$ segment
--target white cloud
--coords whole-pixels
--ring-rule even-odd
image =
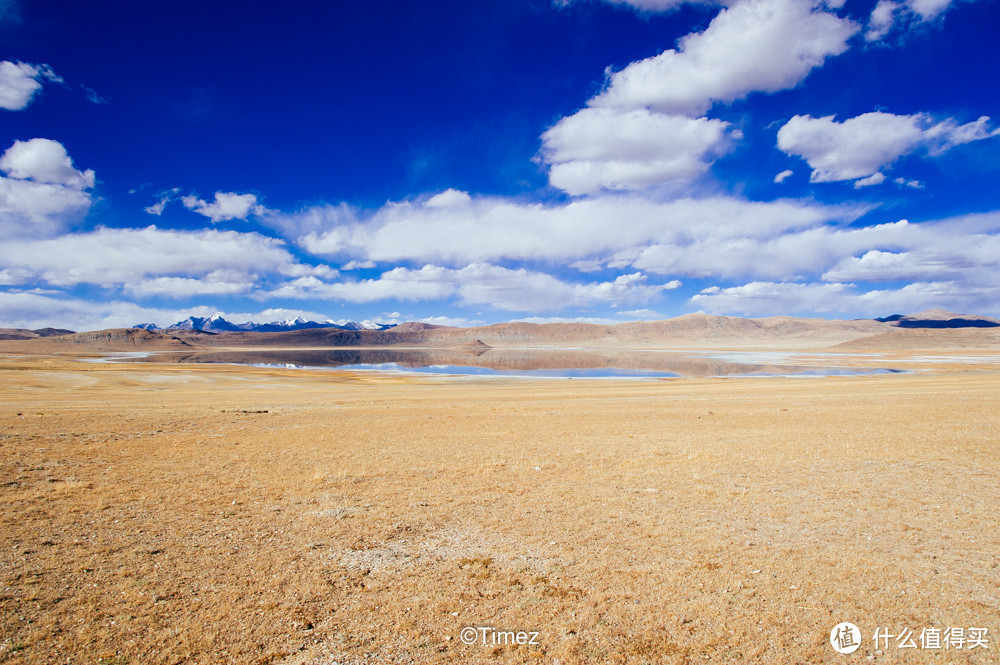
[[[637,309],[639,310],[634,310],[622,312],[621,315],[627,320],[661,320],[671,318],[651,309]]]
[[[128,292],[139,297],[160,297],[181,299],[193,296],[216,295],[237,295],[249,292],[254,286],[257,280],[256,275],[234,270],[216,270],[209,273],[203,278],[176,277],[162,276],[126,283],[123,288]]]
[[[328,320],[328,315],[308,310],[284,308],[268,308],[258,312],[231,312],[221,311],[215,312],[231,323],[237,324],[253,322],[258,323],[266,323],[292,320],[299,318],[311,321],[322,322]]]
[[[908,8],[924,20],[928,20],[936,17],[943,13],[947,8],[955,2],[955,0],[906,0],[905,3]]]
[[[705,266],[707,276],[725,276],[725,267],[755,258],[761,265],[784,264],[784,270],[760,269],[745,274],[776,277],[781,281],[759,279],[736,287],[710,287],[691,299],[693,304],[710,312],[760,315],[811,312],[835,312],[856,315],[880,315],[938,307],[962,311],[995,311],[1000,293],[995,277],[1000,271],[1000,211],[914,224],[904,221],[864,228],[819,228],[787,235],[762,243],[748,243],[735,253],[718,246],[714,259],[707,248],[700,252],[687,251],[687,261]],[[912,282],[904,287],[866,291],[856,283],[881,282]],[[799,280],[792,277],[797,269],[801,271]]]
[[[312,228],[323,227],[318,218],[325,216],[327,231],[309,234],[299,241],[312,252],[383,262],[431,262],[436,265],[418,270],[402,268],[384,273],[381,278],[332,286],[317,278],[310,285],[315,294],[364,302],[395,297],[426,300],[461,296],[457,287],[451,287],[456,272],[471,263],[518,261],[562,265],[584,272],[607,270],[663,275],[670,280],[683,276],[776,283],[812,280],[865,281],[853,261],[872,251],[904,255],[900,265],[912,265],[911,279],[926,281],[946,279],[978,288],[1000,272],[1000,212],[914,224],[904,221],[857,227],[845,225],[869,210],[856,207],[829,207],[801,201],[752,202],[725,197],[657,202],[631,194],[598,196],[560,205],[524,204],[501,198],[474,197],[452,208],[429,208],[419,201],[391,203],[367,215],[341,207],[304,211]],[[557,285],[550,291],[560,298],[541,298],[539,307],[560,299],[571,302],[575,296]],[[304,283],[286,285],[289,297],[311,297]],[[469,302],[491,302],[470,287],[466,292]],[[520,288],[515,275],[506,275],[512,288]],[[471,280],[474,271],[462,273]],[[868,256],[866,266],[878,254]]]
[[[0,108],[10,110],[23,110],[30,104],[34,96],[42,87],[42,81],[47,80],[52,82],[61,83],[62,79],[47,65],[35,65],[19,62],[2,61],[0,65]]]
[[[0,177],[0,240],[16,237],[47,236],[62,230],[75,221],[81,219],[90,208],[91,198],[87,192],[71,188]]]
[[[156,216],[160,216],[169,202],[169,198],[162,198],[155,203],[148,206],[144,208],[144,211],[149,214]]]
[[[908,180],[904,178],[900,177],[893,180],[896,184],[902,187],[906,187],[914,189],[923,189],[925,186],[923,182],[916,180]]]
[[[156,202],[144,208],[144,211],[149,214],[156,216],[161,216],[165,208],[170,202],[176,199],[180,191],[180,188],[173,188],[159,193],[158,198]]]
[[[5,268],[0,270],[0,286],[6,286],[21,285],[30,282],[33,276],[33,272],[25,269],[15,269]]]
[[[934,258],[932,252],[925,251],[905,252],[888,252],[877,250],[871,250],[858,257],[852,256],[844,259],[822,275],[822,279],[828,281],[913,281],[951,279],[959,276],[961,269],[956,263],[955,256],[943,256],[939,259]]]
[[[215,192],[214,201],[210,203],[192,195],[183,197],[181,200],[184,206],[191,210],[207,217],[214,223],[236,219],[244,220],[251,214],[260,215],[268,211],[258,203],[256,195],[250,193],[242,194],[223,192]]]
[[[485,321],[469,319],[461,317],[437,316],[419,318],[418,321],[434,325],[457,327],[471,327],[485,325]],[[397,316],[394,320],[377,319],[383,323],[400,323]]]
[[[704,32],[688,35],[681,40],[677,48],[629,65],[624,69],[610,75],[606,90],[590,101],[590,106],[628,109],[648,108],[664,113],[697,116],[703,114],[716,102],[731,102],[753,92],[774,92],[795,87],[828,57],[842,53],[848,49],[848,41],[859,29],[853,22],[823,11],[809,0],[744,0],[720,12]]]
[[[994,129],[990,127],[990,117],[982,116],[975,121],[960,125],[953,119],[947,119],[941,122],[928,126],[925,132],[925,140],[932,155],[940,154],[957,146],[994,137],[1000,135],[1000,129]]]
[[[211,230],[195,232],[162,230],[155,227],[141,229],[100,229],[87,233],[72,234],[45,240],[18,240],[0,244],[0,265],[30,273],[32,278],[57,286],[91,283],[105,286],[130,285],[134,289],[156,290],[156,282],[146,282],[150,278],[179,277],[202,278],[210,274],[221,275],[220,270],[246,274],[273,273],[295,277],[312,274],[328,277],[336,275],[336,271],[326,266],[311,267],[300,264],[286,249],[283,242],[254,233],[223,232]],[[195,286],[192,282],[173,282],[179,288],[186,286],[192,293]]]
[[[57,141],[41,138],[35,138],[27,141],[16,141],[0,158],[0,167],[9,177],[24,180],[31,180],[37,183],[58,185],[81,190],[94,187],[95,175],[93,169],[82,172],[75,169],[72,161],[63,145]]]
[[[721,120],[702,118],[696,119],[651,112],[645,109],[626,111],[608,108],[586,108],[573,115],[562,119],[542,135],[542,159],[550,168],[550,181],[552,185],[574,195],[594,193],[601,189],[618,190],[640,189],[667,181],[693,179],[705,172],[715,157],[728,151],[732,139],[739,137],[729,130],[730,124]]]
[[[865,39],[870,42],[880,41],[891,33],[907,30],[934,20],[944,14],[952,5],[957,4],[957,0],[906,0],[899,2],[892,0],[879,0],[869,17],[868,26],[865,32]]]
[[[635,195],[606,195],[550,206],[491,197],[471,198],[468,203],[445,208],[431,207],[419,202],[390,203],[366,216],[342,206],[307,209],[297,214],[306,218],[305,226],[324,230],[309,232],[297,242],[311,253],[385,262],[409,261],[459,265],[475,262],[509,260],[554,261],[596,261],[623,252],[635,254],[648,244],[691,243],[691,239],[712,236],[769,237],[778,232],[841,220],[853,220],[865,210],[854,207],[829,207],[809,202],[781,201],[759,203],[728,197],[718,197],[657,202]],[[267,217],[264,222],[285,228],[296,228],[296,219]],[[600,263],[579,264],[599,269]]]
[[[691,298],[692,303],[705,311],[712,313],[736,313],[743,316],[778,314],[785,314],[791,312],[830,312],[836,309],[839,296],[847,292],[849,285],[836,283],[832,284],[813,284],[762,282],[753,282],[739,286],[722,288],[717,287],[706,289]]]
[[[897,13],[903,9],[903,4],[891,0],[879,0],[871,13],[865,35],[866,41],[877,41],[881,39],[890,32],[895,23],[895,17]]]
[[[67,328],[78,331],[128,327],[143,322],[154,322],[160,325],[167,325],[191,316],[207,316],[216,312],[212,307],[198,307],[174,310],[143,307],[134,303],[119,301],[92,301],[75,298],[59,297],[29,293],[14,293],[0,291],[0,327],[16,327],[34,329],[45,327]]]
[[[578,317],[567,317],[549,316],[547,317],[533,316],[531,317],[519,317],[514,321],[535,324],[566,323],[580,323],[600,325],[612,325],[623,322],[621,320],[605,317],[588,317],[584,316]]]
[[[783,183],[786,179],[794,174],[794,172],[790,170],[785,170],[775,175],[773,181],[775,184],[779,184]]]
[[[425,206],[433,208],[448,208],[468,205],[471,201],[471,196],[466,192],[454,189],[449,189],[431,197],[425,202]]]
[[[567,282],[549,274],[520,268],[514,269],[478,262],[458,269],[427,265],[419,269],[400,267],[384,272],[379,278],[331,283],[311,277],[296,279],[266,295],[270,297],[303,298],[321,298],[360,303],[388,300],[418,301],[441,300],[456,297],[465,305],[485,305],[511,311],[553,311],[576,306],[587,306],[596,303],[644,302],[665,289],[675,288],[674,282],[664,285],[650,285],[641,273],[622,275],[611,281],[582,283]]]
[[[870,176],[855,181],[853,185],[855,189],[878,185],[883,183],[885,180],[885,175],[880,172],[876,172]]]
[[[1000,268],[1000,214],[985,215],[914,224],[904,221],[858,228],[825,225],[753,238],[736,234],[708,235],[666,245],[651,245],[629,259],[628,265],[649,273],[737,279],[747,277],[759,280],[794,280],[822,274],[824,279],[848,280],[848,275],[836,271],[844,269],[843,260],[874,250],[885,252],[908,252],[908,260],[914,267],[912,279],[926,278],[928,274],[920,266],[926,264],[944,266],[968,283],[986,283]]]
[[[93,170],[77,171],[62,144],[52,140],[36,138],[28,141],[17,141],[0,156],[0,168],[6,175],[0,177],[0,239],[45,236],[61,231],[84,216],[89,209],[92,201],[91,196],[86,190],[94,186],[95,176]]]
[[[299,277],[268,293],[266,297],[299,298],[323,298],[358,303],[364,303],[388,300],[415,301],[440,300],[453,296],[456,290],[452,276],[453,270],[429,265],[417,270],[400,267],[383,273],[379,278],[331,283],[312,276]]]
[[[1000,135],[1000,131],[989,128],[989,118],[984,116],[973,122],[961,125],[952,119],[936,122],[927,114],[898,115],[882,112],[871,112],[840,122],[835,121],[834,116],[815,118],[808,116],[794,116],[778,131],[777,146],[786,153],[804,158],[812,169],[811,182],[829,182],[877,177],[861,185],[883,182],[877,175],[881,169],[891,166],[900,157],[924,148],[932,155],[940,154],[958,145]]]
[[[366,260],[352,260],[343,265],[339,268],[344,271],[349,271],[361,269],[367,269],[374,268],[376,264],[374,261]]]
[[[570,267],[581,272],[597,272],[604,269],[604,263],[598,260],[581,260],[570,263],[569,266]]]
[[[793,283],[755,282],[735,287],[707,289],[691,299],[693,304],[710,313],[759,316],[820,313],[826,315],[843,315],[873,317],[896,313],[914,312],[936,307],[962,312],[995,312],[1000,295],[1000,288],[992,285],[971,288],[952,282],[915,282],[899,288],[862,291],[852,284],[832,283]]]

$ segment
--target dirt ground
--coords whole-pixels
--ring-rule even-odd
[[[438,379],[207,365],[91,364],[50,356],[0,356],[0,663],[639,663],[998,662],[1000,625],[1000,379],[996,364],[917,359],[920,373],[869,377],[612,380]],[[987,628],[987,648],[920,648],[922,631]],[[859,626],[864,641],[853,655],[838,655],[830,645],[830,630],[844,620]],[[911,629],[916,649],[896,638]],[[894,636],[876,646],[876,628]]]

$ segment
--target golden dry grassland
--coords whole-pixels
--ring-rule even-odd
[[[739,663],[996,662],[1000,651],[1000,377],[994,365],[937,363],[938,371],[871,377],[698,379],[646,381],[409,378],[324,371],[154,364],[89,364],[54,356],[4,356],[0,366],[0,663]],[[870,634],[876,629],[987,627],[989,649],[876,649]],[[465,645],[460,631],[467,626],[538,632],[537,645]],[[849,657],[831,650],[830,629],[851,620],[865,632],[862,648]]]

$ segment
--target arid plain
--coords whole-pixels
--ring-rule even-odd
[[[635,380],[471,378],[153,362],[83,363],[80,350],[5,346],[0,357],[0,663],[410,663],[485,662],[606,663],[997,662],[1000,601],[1000,349],[990,337],[962,339],[915,330],[913,344],[869,343],[817,352],[812,362],[917,370],[906,374],[804,378],[694,378]],[[873,631],[988,628],[988,648],[906,649],[893,639],[876,649]],[[461,630],[469,627],[538,634],[534,644],[464,644]],[[841,621],[855,622],[864,633],[861,648],[849,657],[831,649],[830,630]]]

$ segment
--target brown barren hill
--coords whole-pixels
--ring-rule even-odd
[[[71,330],[50,328],[43,328],[34,330],[19,328],[0,328],[0,340],[14,340],[33,339],[49,337],[75,333]]]
[[[834,345],[832,348],[847,350],[872,349],[929,349],[974,348],[992,349],[1000,346],[1000,328],[895,328],[883,333]]]
[[[191,344],[171,334],[134,328],[75,333],[72,334],[5,341],[1,350],[11,352],[39,352],[43,353],[66,352],[111,352],[177,350],[191,347]]]

